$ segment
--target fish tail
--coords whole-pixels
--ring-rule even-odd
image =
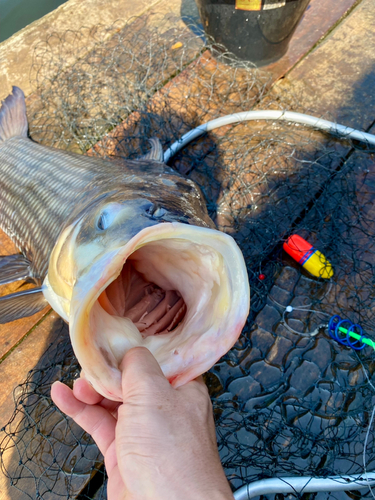
[[[0,143],[17,136],[22,136],[27,137],[28,127],[26,112],[25,96],[22,90],[15,86],[12,86],[12,93],[4,100],[0,109]]]

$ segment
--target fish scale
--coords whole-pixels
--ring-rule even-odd
[[[34,275],[43,278],[47,271],[48,259],[63,223],[72,211],[72,205],[82,194],[83,189],[87,190],[87,186],[97,175],[90,159],[90,171],[87,167],[87,157],[80,158],[72,157],[64,152],[53,150],[53,156],[50,150],[25,138],[17,137],[0,144],[0,163],[1,167],[0,188],[0,227],[9,236],[32,263]]]
[[[83,156],[42,146],[25,137],[15,137],[0,144],[0,164],[1,168],[0,185],[0,227],[9,236],[32,263],[33,275],[37,278],[43,279],[47,271],[49,255],[66,220],[72,212],[73,207],[78,204],[83,196],[87,198],[103,184],[117,186],[119,182],[125,182],[130,179],[126,166],[101,159]],[[136,162],[128,161],[130,167]]]
[[[187,221],[190,217],[209,227],[210,221],[201,196],[197,187],[164,164],[162,146],[158,140],[151,138],[152,149],[143,159],[118,162],[85,156],[40,145],[26,137],[28,128],[24,95],[20,89],[13,87],[13,93],[6,98],[0,109],[0,227],[13,241],[22,253],[10,256],[0,256],[0,285],[19,280],[32,279],[38,286],[29,290],[22,288],[16,293],[0,297],[0,324],[33,314],[43,309],[47,302],[44,296],[42,284],[47,277],[51,254],[61,232],[72,227],[91,210],[95,212],[90,220],[88,231],[93,238],[98,229],[97,223],[113,195],[117,193],[117,206],[125,209],[128,202],[134,199],[140,215],[150,221],[152,214],[146,212],[160,203],[166,203],[173,211],[172,220]],[[64,260],[58,260],[59,269],[64,272]],[[136,222],[130,221],[127,229],[131,231]],[[127,233],[122,231],[117,234],[121,240]]]

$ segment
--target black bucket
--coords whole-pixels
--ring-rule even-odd
[[[202,24],[207,35],[213,39],[218,46],[218,50],[224,50],[220,45],[240,59],[250,61],[259,67],[275,61],[282,57],[287,51],[289,42],[310,0],[196,0]]]

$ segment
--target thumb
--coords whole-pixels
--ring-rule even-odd
[[[144,347],[136,347],[127,351],[121,363],[120,367],[122,370],[122,384],[124,401],[128,396],[130,391],[145,385],[155,389],[159,386],[169,385],[168,381],[165,377],[158,362],[149,350]]]

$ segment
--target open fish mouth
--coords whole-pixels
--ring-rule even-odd
[[[183,320],[187,310],[185,302],[178,290],[165,290],[149,280],[150,264],[147,259],[150,246],[155,248],[150,251],[157,251],[161,249],[162,245],[147,245],[143,252],[139,250],[129,256],[120,274],[101,294],[98,299],[100,305],[109,315],[130,319],[141,334],[142,338],[152,335],[161,334],[166,334],[176,329]],[[141,261],[146,268],[142,274],[137,270]]]
[[[143,229],[122,248],[109,252],[89,268],[88,274],[78,278],[73,290],[70,306],[70,332],[73,348],[83,370],[83,374],[92,384],[97,391],[109,399],[122,401],[120,364],[126,351],[135,346],[144,346],[152,352],[172,385],[177,387],[205,372],[226,352],[232,347],[240,334],[247,317],[249,308],[249,289],[245,264],[241,252],[232,238],[215,230],[173,222],[159,224]]]

